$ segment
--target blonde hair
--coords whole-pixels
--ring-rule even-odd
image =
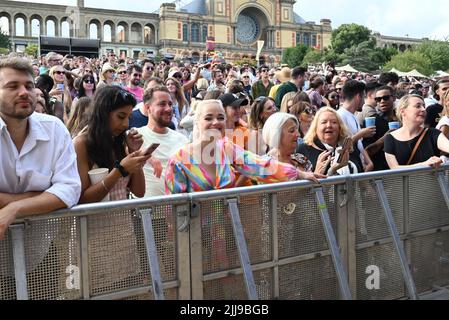
[[[200,91],[207,90],[209,86],[209,84],[208,80],[204,78],[200,78],[199,80],[198,78],[197,85],[197,90]]]
[[[410,104],[410,100],[413,98],[417,98],[424,102],[424,100],[420,95],[414,94],[408,94],[401,98],[397,107],[396,114],[397,117],[400,122],[403,123],[403,119],[401,113],[402,110],[407,108]]]
[[[304,137],[304,141],[307,145],[312,146],[314,141],[317,137],[317,132],[318,122],[323,113],[332,113],[336,118],[339,124],[340,130],[339,132],[338,143],[343,143],[345,139],[352,136],[349,131],[339,115],[336,110],[329,107],[324,107],[320,108],[311,124],[310,128],[308,132]]]
[[[68,80],[66,75],[64,74],[65,78],[64,83],[64,88],[63,99],[64,109],[67,116],[71,113],[72,102],[73,102],[68,86]],[[57,89],[57,84],[55,78],[55,73],[57,68],[61,68],[64,69],[64,73],[66,70],[60,65],[56,65],[58,66],[54,66],[50,69],[49,74],[52,78],[54,81],[53,89]]]
[[[203,111],[207,105],[215,104],[219,106],[222,110],[222,111],[226,119],[226,113],[222,103],[220,100],[207,100],[203,101],[200,101],[196,106],[194,118],[195,119],[195,123],[198,123],[203,112]]]
[[[293,101],[293,99],[296,95],[296,92],[290,92],[286,94],[285,94],[282,100],[281,105],[280,112],[284,113],[288,113],[289,112],[288,107],[288,103],[289,101]]]

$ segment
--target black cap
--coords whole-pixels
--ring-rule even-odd
[[[230,94],[225,94],[219,97],[219,100],[222,101],[224,107],[230,106],[235,107],[239,107],[246,104],[246,99],[239,99],[237,95],[228,93]]]

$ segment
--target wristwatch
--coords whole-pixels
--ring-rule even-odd
[[[119,171],[123,177],[125,177],[129,176],[129,172],[127,172],[123,166],[122,166],[118,160],[116,160],[114,164],[114,167],[119,170]]]

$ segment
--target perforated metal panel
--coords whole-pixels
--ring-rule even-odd
[[[6,233],[5,239],[0,241],[0,300],[11,300],[16,299],[16,290],[14,276],[14,264],[13,259],[11,237],[10,239],[9,233]]]
[[[245,286],[243,275],[239,275],[235,276],[231,276],[211,281],[206,281],[204,284],[204,300],[244,300],[248,299]],[[268,270],[254,271],[254,278],[259,299],[264,300],[272,299],[273,285],[272,281],[273,279],[272,271],[267,269]]]
[[[434,289],[434,285],[443,287],[449,285],[449,232],[444,232],[416,238],[410,241],[411,249],[411,268],[418,292],[422,292],[429,291]]]
[[[52,300],[77,299],[81,298],[80,262],[79,224],[77,218],[67,218],[53,219],[46,221],[33,222],[28,228],[25,228],[25,254],[27,265],[27,274],[28,294],[30,299],[35,300]]]
[[[89,252],[89,273],[91,284],[91,292],[93,296],[102,295],[144,285],[151,285],[151,278],[144,238],[142,222],[138,214],[133,211],[117,211],[88,218]],[[174,229],[176,228],[171,206],[160,206],[153,209],[152,219],[162,279],[166,281],[176,279],[176,242]]]
[[[279,258],[284,258],[328,250],[328,246],[324,230],[314,195],[310,189],[308,190],[295,190],[279,193],[277,199],[278,206],[277,208],[279,233],[278,231],[279,251]],[[334,187],[327,187],[323,189],[331,221],[335,232],[337,233],[336,227],[337,225],[337,216],[335,213],[335,200]]]
[[[357,299],[368,300],[388,300],[397,299],[405,297],[405,284],[402,276],[399,258],[394,248],[393,244],[387,244],[385,245],[375,246],[364,249],[357,250],[356,258],[357,264],[357,274],[356,278],[357,284]],[[380,279],[379,283],[380,285],[379,289],[374,288],[370,290],[370,286],[367,287],[367,279],[371,285],[371,278],[369,279],[374,273],[367,273],[368,269],[367,268],[372,266],[378,268]]]
[[[423,230],[437,227],[449,224],[449,211],[445,202],[438,182],[434,174],[422,174],[420,175],[410,177],[410,230],[413,231]]]
[[[153,296],[152,292],[151,292],[143,294],[131,296],[124,299],[122,300],[154,300],[154,296]],[[164,294],[165,300],[177,300],[178,298],[176,289],[164,289]]]
[[[206,274],[236,268],[240,266],[239,257],[233,233],[231,218],[228,207],[225,205],[223,200],[210,200],[201,203],[201,226],[203,258],[203,273]]]
[[[356,194],[356,242],[360,243],[382,239],[391,237],[387,226],[382,207],[378,199],[375,187],[369,182],[357,182],[355,186]],[[403,206],[403,185],[402,178],[396,177],[383,179],[385,191],[399,233],[402,234],[404,229]]]
[[[332,260],[330,256],[318,258],[279,267],[279,277],[280,299],[285,300],[334,300],[339,299],[338,292],[337,280]]]

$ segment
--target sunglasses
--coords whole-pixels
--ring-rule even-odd
[[[115,73],[115,70],[108,70],[105,72],[111,73]]]
[[[304,113],[308,115],[312,115],[315,114],[314,110],[312,108],[308,107],[306,107],[303,112]]]
[[[243,76],[242,78],[247,79],[251,78],[248,76]]]
[[[117,55],[113,54],[109,54],[109,56],[115,57]]]
[[[262,69],[261,72],[264,73],[268,72],[270,70],[264,69]]]
[[[85,79],[83,82],[86,84],[94,84],[94,80],[92,79]]]
[[[333,100],[341,98],[338,96],[340,95],[332,95],[334,96],[329,96],[329,99]]]
[[[118,72],[118,74],[122,75],[127,74],[127,71],[122,71]]]
[[[154,67],[147,67],[146,70],[149,71],[154,71]]]
[[[392,96],[390,95],[386,95],[382,97],[377,97],[376,96],[375,101],[379,103],[380,102],[383,100],[384,101],[389,101]]]
[[[55,71],[54,74],[61,75],[63,75],[64,74],[65,76],[65,71]]]
[[[141,78],[143,76],[140,74],[133,74],[133,77],[137,78]]]

